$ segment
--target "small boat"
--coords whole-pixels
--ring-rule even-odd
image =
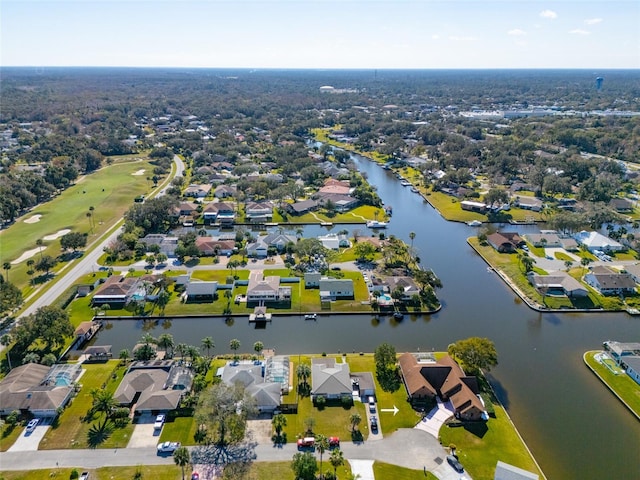
[[[388,224],[386,222],[382,222],[375,220],[374,220],[366,222],[366,226],[369,228],[375,229],[379,229],[386,228]]]
[[[477,227],[482,225],[482,222],[478,220],[475,220],[467,222],[467,225],[474,227]]]
[[[403,318],[403,313],[396,311],[395,313],[394,311],[393,317],[394,319],[399,320]]]
[[[413,193],[420,193],[419,189],[415,188],[417,187],[412,187],[411,190]]]
[[[311,313],[313,314],[306,314],[305,316],[305,320],[317,320],[317,314],[315,313]]]
[[[405,186],[410,186],[412,185],[411,182],[404,180],[401,183],[401,185],[407,187]]]
[[[333,226],[333,223],[331,222],[321,222],[321,226],[325,226],[325,227],[329,226]]]

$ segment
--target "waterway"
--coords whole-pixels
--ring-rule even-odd
[[[113,344],[115,352],[132,346],[146,328],[156,336],[165,331],[173,334],[177,342],[198,345],[205,336],[211,335],[216,342],[215,354],[228,352],[229,339],[237,338],[247,350],[258,340],[282,354],[371,351],[382,342],[391,342],[399,352],[445,350],[451,342],[471,336],[487,337],[494,341],[499,355],[499,365],[490,372],[490,378],[501,400],[549,480],[580,479],[640,479],[640,424],[582,363],[583,351],[599,348],[604,340],[640,341],[640,319],[623,314],[541,314],[531,310],[496,276],[466,243],[466,238],[476,234],[477,230],[464,224],[444,221],[437,212],[407,187],[402,187],[392,174],[361,157],[354,157],[359,169],[365,172],[385,203],[393,207],[393,217],[386,232],[410,242],[409,233],[415,232],[414,244],[425,267],[433,268],[445,286],[437,293],[443,305],[441,312],[425,316],[407,316],[399,323],[388,317],[377,320],[371,315],[345,316],[320,316],[317,322],[304,321],[300,316],[278,317],[264,329],[258,329],[239,318],[231,326],[219,318],[165,320],[158,324],[129,321],[116,322],[100,333],[99,344]],[[336,232],[345,227],[336,225],[332,231]],[[518,229],[536,229],[531,226]]]

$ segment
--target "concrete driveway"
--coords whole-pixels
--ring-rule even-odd
[[[30,433],[26,433],[26,426],[23,430],[23,433],[18,437],[14,443],[8,450],[9,452],[26,451],[37,451],[39,444],[50,427],[50,421],[47,419],[41,419],[35,430]]]
[[[127,448],[132,448],[153,447],[160,443],[159,437],[160,439],[161,430],[154,430],[153,425],[155,420],[155,416],[148,414],[144,414],[139,417],[137,421],[130,439]]]
[[[361,480],[375,480],[373,468],[374,460],[364,460],[348,459],[349,465],[350,463],[352,473],[355,478],[359,478]]]
[[[438,400],[437,406],[432,409],[415,427],[416,428],[427,432],[437,439],[439,434],[439,431],[445,421],[454,415],[454,409],[450,402],[443,403]]]

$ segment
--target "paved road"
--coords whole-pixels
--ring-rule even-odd
[[[379,441],[356,444],[342,441],[341,448],[346,459],[376,460],[417,470],[425,468],[430,471],[438,471],[440,479],[451,480],[461,478],[445,463],[446,452],[434,437],[421,430],[415,429],[401,429]],[[120,449],[46,450],[34,452],[5,452],[0,454],[0,463],[2,470],[28,470],[61,467],[97,468],[107,466],[156,465],[173,464],[172,457],[157,456],[154,447]],[[256,461],[290,461],[297,450],[294,443],[278,447],[268,444],[257,444],[255,451],[257,456]]]

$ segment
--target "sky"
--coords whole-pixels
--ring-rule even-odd
[[[401,68],[424,69],[457,68],[582,68],[596,69],[640,68],[640,1],[634,0],[310,0],[3,0],[0,6],[0,66],[104,66],[242,68]]]

